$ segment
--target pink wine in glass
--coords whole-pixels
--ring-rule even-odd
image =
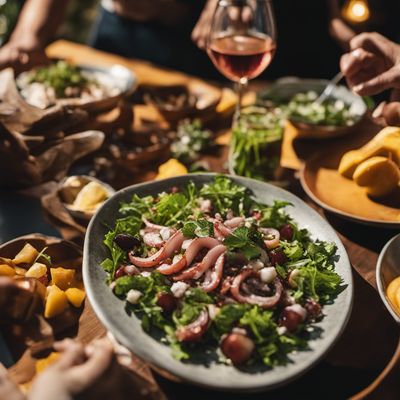
[[[257,77],[269,65],[273,58],[276,46],[273,40],[268,36],[260,34],[249,34],[243,35],[235,34],[233,35],[226,35],[213,38],[210,43],[209,48],[210,56],[213,62],[220,72],[233,81],[238,81],[243,78],[250,79]]]

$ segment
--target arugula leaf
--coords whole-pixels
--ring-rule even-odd
[[[215,333],[216,338],[218,339],[224,334],[230,332],[233,328],[243,316],[250,306],[246,304],[227,304],[222,307],[216,316],[213,321],[213,329]]]
[[[244,215],[249,212],[254,203],[255,203],[251,196],[251,192],[246,188],[233,182],[232,180],[222,175],[217,175],[213,182],[208,184],[204,184],[200,190],[200,194],[203,198],[211,200],[217,212],[226,217],[227,212],[231,210],[238,215]]]
[[[283,210],[286,206],[293,205],[289,202],[285,201],[281,201],[275,200],[272,206],[258,205],[259,210],[262,216],[260,222],[260,226],[274,228],[278,229],[287,223],[291,222],[291,219]]]
[[[256,306],[254,306],[246,312],[240,320],[240,326],[247,327],[254,337],[254,340],[256,344],[256,351],[266,366],[273,366],[277,364],[284,364],[287,360],[287,354],[295,349],[303,347],[306,343],[304,340],[296,336],[288,334],[283,335],[279,335],[277,331],[277,325],[274,321],[273,312],[267,310],[263,310]]]
[[[335,243],[331,242],[326,242],[317,240],[316,242],[310,242],[306,249],[306,253],[311,259],[315,261],[319,269],[324,269],[333,270],[335,262],[338,261],[339,257],[336,253],[337,251],[337,247]]]
[[[248,228],[243,226],[234,230],[230,235],[225,238],[224,243],[230,250],[236,249],[240,250],[244,254],[246,258],[250,260],[260,256],[261,250],[257,244],[254,240],[258,239],[255,229]]]
[[[201,219],[196,221],[189,221],[184,224],[182,230],[183,235],[188,238],[203,237],[214,237],[214,228],[213,223],[204,219]]]
[[[185,296],[181,303],[181,307],[173,313],[173,320],[177,326],[184,326],[189,324],[197,318],[201,312],[207,305],[212,303],[212,298],[200,288],[192,288],[186,292]]]
[[[295,298],[299,298],[304,295],[314,298],[317,301],[324,303],[328,301],[340,291],[340,287],[342,280],[340,276],[335,271],[325,270],[321,271],[316,267],[315,262],[311,262],[307,265],[299,268],[299,276],[295,279],[298,286],[295,294]]]
[[[175,333],[175,329],[171,326],[166,325],[164,329],[166,333],[167,339],[171,348],[173,357],[178,360],[182,360],[189,359],[190,357],[189,353],[183,348],[183,344],[177,340]]]
[[[126,259],[126,252],[120,248],[114,243],[114,239],[118,232],[117,230],[110,230],[105,236],[103,241],[106,246],[109,250],[112,258],[108,258],[101,263],[101,265],[104,269],[107,272],[113,277],[117,266],[124,260]]]
[[[290,261],[296,261],[302,258],[303,256],[304,250],[301,244],[297,240],[293,240],[295,241],[289,242],[281,241],[281,245],[283,248],[285,254]]]

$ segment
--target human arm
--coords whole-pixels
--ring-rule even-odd
[[[10,66],[20,70],[26,69],[31,66],[45,61],[44,48],[53,37],[62,21],[64,17],[65,11],[69,0],[27,0],[21,12],[16,26],[8,42],[0,48],[0,69]]]

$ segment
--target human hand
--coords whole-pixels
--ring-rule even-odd
[[[400,102],[394,101],[389,103],[385,102],[380,103],[373,112],[372,116],[376,121],[379,125],[394,126],[400,126]]]
[[[201,14],[199,19],[194,28],[192,32],[191,37],[194,43],[200,48],[204,50],[206,47],[207,41],[207,37],[209,33],[211,26],[212,20],[216,7],[218,3],[218,0],[208,0]]]
[[[22,400],[26,399],[25,397],[14,383],[9,379],[7,375],[7,371],[4,366],[0,363],[0,398],[10,400]]]
[[[15,70],[16,74],[21,72],[32,68],[38,65],[44,65],[49,63],[50,61],[45,54],[44,50],[35,48],[25,48],[12,41],[10,41],[0,48],[0,70],[4,68],[11,67]]]
[[[219,0],[208,0],[208,1],[197,23],[192,32],[192,39],[200,49],[205,49],[207,44],[207,37],[210,31],[213,17]],[[253,10],[255,7],[254,0],[249,0],[247,5],[241,6],[230,6],[229,17],[233,27],[236,24],[243,27],[248,24],[249,24],[253,17]]]
[[[63,353],[59,360],[49,367],[34,380],[31,390],[29,394],[29,399],[36,400],[70,400],[90,387],[97,381],[110,365],[113,359],[113,349],[111,344],[106,340],[99,340],[85,347],[81,343],[67,339],[54,345],[54,349]]]
[[[342,56],[340,64],[342,71],[346,78],[348,85],[358,94],[363,96],[368,95],[374,95],[391,88],[396,89],[400,89],[400,46],[377,33],[363,33],[353,38],[350,42],[351,52]]]

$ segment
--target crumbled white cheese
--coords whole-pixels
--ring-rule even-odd
[[[186,239],[188,240],[184,240],[181,247],[184,250],[186,250],[192,242],[192,239]]]
[[[263,268],[259,271],[260,273],[261,282],[270,283],[277,277],[277,273],[275,268],[273,267],[265,267],[267,268]]]
[[[173,265],[174,264],[181,260],[183,256],[181,255],[183,254],[178,254],[174,256],[172,260]]]
[[[284,326],[280,326],[276,328],[277,332],[279,335],[283,335],[287,332],[287,328]]]
[[[186,291],[189,287],[189,285],[183,282],[174,282],[170,289],[175,298],[179,298],[183,296]]]
[[[161,238],[165,241],[169,239],[171,235],[171,230],[169,228],[165,227],[160,230],[160,234]]]
[[[136,304],[141,296],[142,296],[142,293],[140,291],[133,289],[132,289],[128,291],[126,300],[130,303],[132,304]]]
[[[253,260],[248,263],[248,266],[253,269],[257,271],[262,269],[263,267],[264,269],[264,264],[261,259],[255,259],[257,260]]]
[[[142,276],[147,277],[151,276],[151,272],[147,271],[142,271],[141,274]]]

